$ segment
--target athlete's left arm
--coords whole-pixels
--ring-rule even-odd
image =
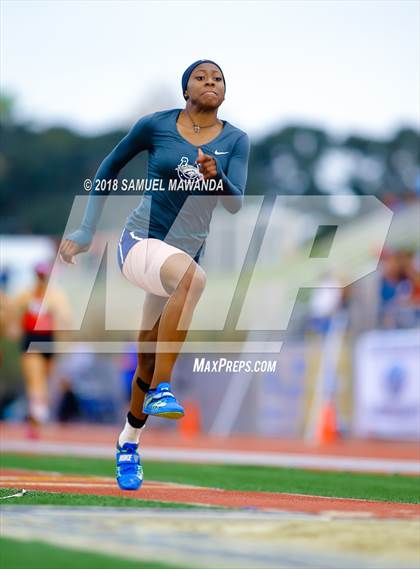
[[[244,133],[235,144],[230,157],[226,174],[222,169],[216,157],[217,174],[216,179],[221,179],[223,182],[223,193],[220,197],[223,207],[231,213],[236,213],[241,209],[247,180],[248,164],[250,149],[250,144],[248,135]]]

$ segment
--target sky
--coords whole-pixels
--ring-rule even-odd
[[[220,63],[226,78],[226,99],[218,115],[257,138],[289,123],[309,124],[344,136],[349,132],[380,137],[388,136],[401,126],[419,126],[420,30],[420,4],[415,0],[377,0],[181,1],[99,0],[73,1],[1,0],[1,88],[15,97],[18,116],[41,127],[58,124],[92,135],[118,127],[127,128],[144,114],[163,109],[183,106],[180,78],[185,68],[196,59],[208,58]]]

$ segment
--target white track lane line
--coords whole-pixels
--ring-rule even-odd
[[[150,448],[144,447],[141,453],[142,457],[148,460],[197,463],[202,464],[224,464],[268,466],[339,471],[386,473],[420,475],[420,461],[412,460],[330,456],[322,455],[298,455],[287,453],[209,450],[173,448]],[[29,443],[25,441],[3,441],[2,446],[2,452],[20,452],[58,456],[63,455],[96,458],[109,458],[114,457],[114,452],[111,446],[105,445],[88,445],[68,443],[57,443],[38,441],[33,441]]]

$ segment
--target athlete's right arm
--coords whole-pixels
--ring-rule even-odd
[[[144,117],[137,122],[127,134],[101,163],[92,183],[92,188],[81,225],[78,229],[65,237],[60,248],[60,254],[64,262],[75,264],[74,255],[88,250],[92,242],[105,202],[104,196],[109,195],[109,190],[94,192],[99,180],[115,180],[122,168],[135,156],[142,151],[150,149],[151,145],[153,125],[153,114]]]

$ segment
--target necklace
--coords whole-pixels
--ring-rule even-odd
[[[201,126],[196,124],[187,110],[185,108],[185,111],[192,123],[194,132],[198,134],[199,132],[200,134],[201,129],[210,128],[216,125],[219,121],[216,117],[216,121],[212,124],[207,126]]]

